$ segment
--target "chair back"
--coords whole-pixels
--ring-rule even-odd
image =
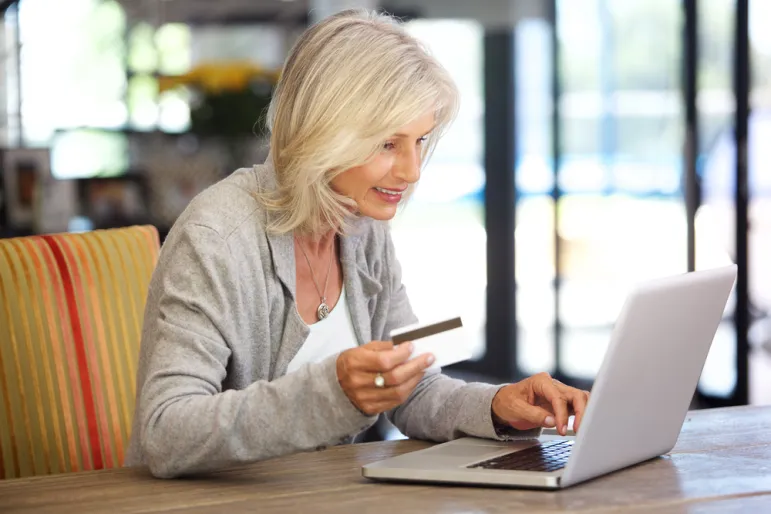
[[[150,225],[73,234],[62,234],[0,239],[0,479],[117,467],[122,466],[125,446],[128,442],[135,401],[135,378],[144,308],[148,287],[158,256],[160,244],[157,230]]]

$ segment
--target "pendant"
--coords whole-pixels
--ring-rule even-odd
[[[330,312],[328,305],[327,305],[323,300],[319,306],[318,305],[317,312],[317,316],[319,320],[323,320],[323,319],[327,318]]]

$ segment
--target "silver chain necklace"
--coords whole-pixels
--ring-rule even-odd
[[[297,237],[297,241],[305,258],[309,268],[314,285],[320,297],[320,303],[317,309],[317,317],[319,321],[323,320],[329,315],[330,311],[329,307],[326,302],[326,295],[325,297],[331,270],[332,258],[334,254],[334,249],[330,254],[329,262],[326,279],[323,292],[320,289],[316,281],[315,275],[309,259],[301,241]]]

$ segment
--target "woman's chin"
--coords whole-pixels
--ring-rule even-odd
[[[397,205],[392,206],[373,208],[361,209],[358,211],[360,216],[368,217],[380,221],[388,221],[394,218],[397,212]]]

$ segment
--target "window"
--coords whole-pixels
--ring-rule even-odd
[[[549,91],[551,72],[538,63],[550,61],[550,31],[542,22],[530,21],[517,27],[531,57],[525,57],[527,82],[521,89],[520,104],[530,106],[520,117],[521,154],[516,171],[519,194],[516,235],[517,253],[518,321],[520,330],[519,359],[523,372],[552,370],[573,378],[592,379],[600,367],[615,319],[630,288],[647,278],[683,272],[686,266],[686,223],[680,188],[683,133],[679,60],[681,25],[680,5],[666,0],[559,0],[558,7],[557,39],[559,44],[562,93],[560,98],[561,160],[556,179],[561,192],[557,206],[550,194],[553,183],[550,144],[547,132],[550,122],[550,105],[543,93]],[[559,368],[554,363],[554,328],[558,322],[562,326]],[[554,254],[555,238],[560,242],[559,277]],[[650,59],[650,41],[656,41],[657,59]]]
[[[190,126],[190,97],[184,89],[177,89],[159,92],[157,75],[180,75],[190,70],[192,57],[191,42],[191,29],[183,24],[166,24],[156,29],[147,23],[140,22],[133,26],[129,35],[128,70],[129,74],[127,94],[130,127],[139,130],[153,130],[157,128],[163,131],[175,133],[187,131]]]
[[[475,349],[475,357],[481,357],[485,350],[484,336],[486,271],[486,239],[483,214],[484,171],[483,167],[482,28],[476,21],[416,20],[407,23],[407,30],[426,44],[455,80],[461,93],[461,108],[455,123],[439,144],[424,171],[414,196],[393,222],[393,237],[412,305],[419,319],[426,321],[457,315],[461,315]]]
[[[122,128],[128,119],[124,95],[126,85],[124,29],[126,21],[122,7],[114,0],[22,0],[19,10],[21,49],[21,75],[22,129],[26,144],[48,144],[57,129],[84,126],[111,128]]]

